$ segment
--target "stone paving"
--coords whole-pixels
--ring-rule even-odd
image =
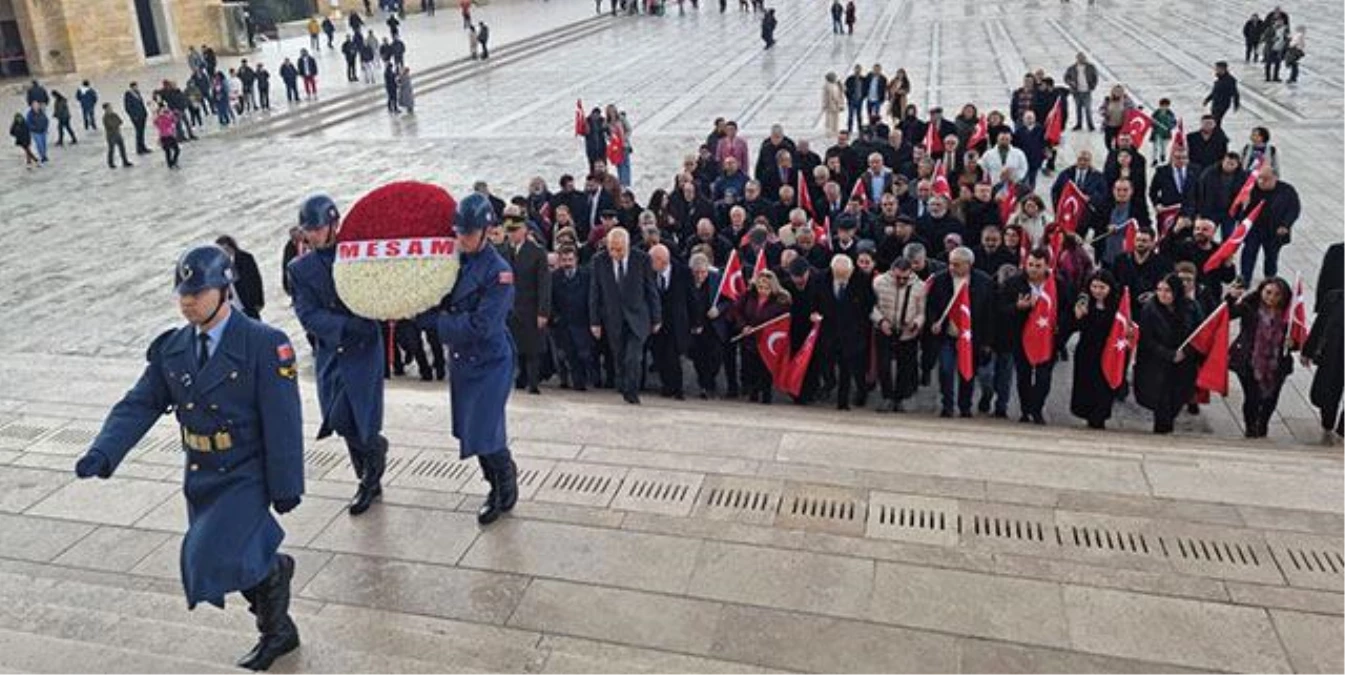
[[[510,429],[522,471],[523,499],[512,517],[482,532],[470,516],[485,485],[451,451],[443,386],[398,380],[388,389],[387,426],[393,449],[385,503],[354,521],[341,508],[354,487],[339,444],[315,441],[306,451],[309,496],[284,522],[298,566],[296,611],[306,646],[276,665],[283,672],[1165,671],[1339,672],[1342,668],[1343,517],[1341,449],[1307,446],[1316,435],[1302,371],[1292,377],[1269,443],[1240,439],[1236,391],[1157,443],[1137,408],[1119,410],[1120,430],[1089,434],[1067,417],[1058,385],[1046,430],[979,419],[948,425],[923,412],[899,417],[825,410],[649,400],[636,417],[611,396],[557,391],[510,401]],[[661,186],[716,115],[739,118],[753,144],[772,121],[823,146],[818,104],[821,74],[862,62],[909,70],[917,102],[1002,107],[1025,67],[1059,70],[1082,47],[1099,63],[1104,82],[1125,81],[1146,104],[1166,95],[1191,120],[1208,83],[1207,61],[1239,55],[1238,30],[1254,3],[895,2],[862,8],[854,37],[833,37],[822,8],[784,1],[776,49],[762,52],[754,18],[706,5],[684,16],[592,18],[587,2],[496,1],[482,11],[498,37],[491,64],[462,62],[456,12],[408,21],[413,67],[426,75],[415,118],[387,116],[375,91],[335,84],[326,100],[185,146],[181,172],[148,155],[133,169],[106,170],[100,141],[57,150],[49,168],[30,172],[5,162],[0,207],[7,233],[0,258],[0,671],[223,671],[250,642],[251,620],[242,609],[183,611],[175,557],[184,524],[175,429],[164,419],[111,482],[75,482],[70,470],[107,408],[137,375],[148,338],[176,322],[165,270],[183,246],[228,231],[258,256],[270,294],[265,316],[295,335],[298,327],[279,289],[280,244],[302,194],[324,188],[346,205],[373,186],[399,177],[435,180],[460,193],[480,177],[507,195],[533,176],[575,172],[583,153],[569,133],[574,100],[620,103],[633,118],[637,193]],[[1237,62],[1246,108],[1226,121],[1236,145],[1253,124],[1271,125],[1288,179],[1304,196],[1304,216],[1282,264],[1313,282],[1324,246],[1340,237],[1341,169],[1341,5],[1316,2],[1285,6],[1296,21],[1312,20],[1308,66],[1298,87],[1265,83]],[[1101,136],[1074,133],[1066,148],[1101,147]],[[316,411],[311,376],[302,375],[305,411]],[[990,44],[994,57],[972,56],[962,43]],[[160,69],[125,74],[148,82]]]

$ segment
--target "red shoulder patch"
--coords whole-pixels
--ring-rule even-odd
[[[501,271],[498,277],[498,283],[502,285],[512,285],[514,282],[514,275],[512,271]]]
[[[276,350],[277,356],[280,361],[292,361],[295,357],[294,351],[290,343],[287,342],[277,346]]]

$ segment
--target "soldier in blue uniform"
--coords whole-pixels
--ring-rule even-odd
[[[299,219],[305,239],[312,251],[291,261],[287,267],[295,311],[304,330],[313,337],[319,402],[323,420],[317,438],[325,438],[334,432],[344,439],[359,485],[347,511],[353,516],[364,513],[382,494],[381,480],[386,467],[387,441],[382,435],[384,384],[384,346],[380,322],[355,316],[338,297],[333,276],[335,253],[335,232],[341,218],[334,202],[325,195],[315,195],[306,200],[301,209]]]
[[[497,215],[487,198],[480,194],[468,195],[458,206],[454,224],[461,264],[455,286],[438,309],[420,316],[418,324],[436,328],[449,353],[450,404],[452,411],[452,433],[460,442],[460,458],[476,456],[491,490],[477,513],[480,524],[489,524],[514,507],[518,495],[517,470],[508,447],[505,425],[505,405],[512,389],[515,348],[507,323],[515,292],[511,266],[486,239],[485,230],[497,223]]]
[[[227,252],[210,244],[189,250],[179,260],[174,274],[180,309],[190,325],[162,333],[148,348],[146,368],[134,387],[114,406],[89,450],[77,461],[77,476],[108,478],[161,415],[173,410],[178,421],[185,457],[184,495],[187,501],[188,527],[181,550],[181,574],[189,609],[203,601],[223,608],[225,594],[240,590],[254,615],[262,638],[238,665],[259,671],[299,645],[299,633],[288,613],[294,559],[276,552],[285,534],[271,512],[287,513],[299,504],[304,489],[301,412],[293,349],[285,333],[244,315],[229,303],[235,272]]]

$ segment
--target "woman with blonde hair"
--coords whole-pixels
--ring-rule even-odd
[[[773,319],[788,314],[792,297],[781,285],[773,271],[763,270],[753,277],[750,287],[730,309],[729,317],[737,333],[758,327]],[[750,401],[770,404],[772,400],[772,378],[763,361],[754,335],[739,340],[742,368],[742,390]]]

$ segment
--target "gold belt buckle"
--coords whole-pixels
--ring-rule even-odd
[[[216,451],[226,451],[231,449],[232,443],[231,434],[226,431],[219,431],[214,434],[213,439],[214,443],[213,444]]]

